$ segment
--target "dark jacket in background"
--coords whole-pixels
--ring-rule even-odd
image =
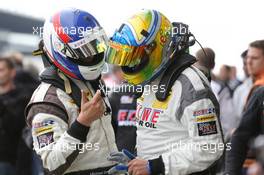
[[[115,133],[117,146],[119,151],[123,149],[126,149],[133,153],[135,152],[136,138],[136,122],[135,118],[136,108],[136,99],[134,96],[125,85],[124,84],[122,90],[118,90],[121,92],[114,91],[116,92],[111,93],[109,99],[111,105],[112,111],[112,123]]]
[[[264,123],[264,88],[263,86],[255,89],[250,98],[248,102],[241,121],[239,126],[235,132],[234,133],[231,140],[231,150],[227,151],[226,166],[226,174],[233,175],[237,175],[241,174],[243,163],[246,158],[247,153],[249,149],[249,145],[250,141],[260,134],[264,134],[264,129],[263,131]]]
[[[12,90],[5,94],[0,95],[0,154],[0,161],[8,162],[16,166],[19,175],[25,174],[29,175],[31,159],[30,149],[26,147],[21,137],[22,131],[26,124],[24,114],[24,109],[26,105],[30,99],[32,92],[25,88],[18,88]]]

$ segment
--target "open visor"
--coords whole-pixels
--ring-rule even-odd
[[[101,30],[91,31],[90,30],[88,35],[86,31],[86,35],[85,37],[85,33],[83,38],[75,42],[70,42],[72,43],[65,44],[65,49],[64,51],[66,56],[77,60],[81,62],[91,62],[94,60],[91,60],[98,57],[95,55],[104,55],[100,53],[103,53],[107,48],[107,44],[108,40],[106,35],[103,29],[99,29]]]
[[[116,42],[114,42],[110,40],[108,44],[108,48],[106,54],[106,62],[117,65],[122,66],[127,66],[132,67],[139,64],[141,61],[141,60],[145,53],[145,46],[138,46],[140,47],[126,45],[120,44]]]

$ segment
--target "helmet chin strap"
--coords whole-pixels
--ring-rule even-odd
[[[64,84],[65,90],[67,94],[71,94],[72,92],[72,90],[71,85],[69,79],[64,75],[66,74],[64,74],[58,69],[57,68],[57,72],[59,76],[64,82]]]

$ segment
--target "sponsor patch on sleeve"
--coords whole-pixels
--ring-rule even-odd
[[[199,136],[204,136],[208,135],[217,134],[217,123],[216,125],[217,120],[216,120],[217,118],[215,113],[215,109],[213,108],[209,108],[207,109],[203,109],[198,111],[194,111],[193,115],[195,119],[196,124],[197,122],[198,132]]]
[[[209,109],[205,109],[194,111],[193,115],[196,116],[198,116],[210,114],[215,114],[215,108],[207,108]]]
[[[216,116],[214,115],[206,115],[204,116],[197,116],[196,118],[196,122],[200,123],[201,122],[206,122],[215,121],[216,120]]]
[[[216,121],[211,121],[209,122],[197,123],[198,127],[198,130],[199,136],[204,136],[208,135],[217,134],[217,130]]]
[[[40,135],[44,134],[45,133],[51,132],[53,128],[54,122],[53,120],[46,120],[46,121],[35,123],[33,123],[33,128],[32,126],[33,132],[33,134],[37,136]]]
[[[50,132],[37,136],[37,140],[39,145],[39,148],[42,148],[54,142],[53,136],[53,132]]]

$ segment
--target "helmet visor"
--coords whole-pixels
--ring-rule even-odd
[[[102,28],[99,30],[95,32],[91,32],[91,33],[80,40],[71,43],[65,44],[65,55],[71,58],[76,59],[79,61],[81,61],[88,62],[92,60],[90,59],[97,58],[96,55],[97,55],[104,52],[107,48],[107,44],[108,40],[106,35]]]
[[[140,63],[145,53],[145,46],[138,46],[140,47],[125,45],[112,41],[110,41],[108,45],[108,48],[106,54],[106,62],[117,65],[122,66],[127,66],[132,67]]]

